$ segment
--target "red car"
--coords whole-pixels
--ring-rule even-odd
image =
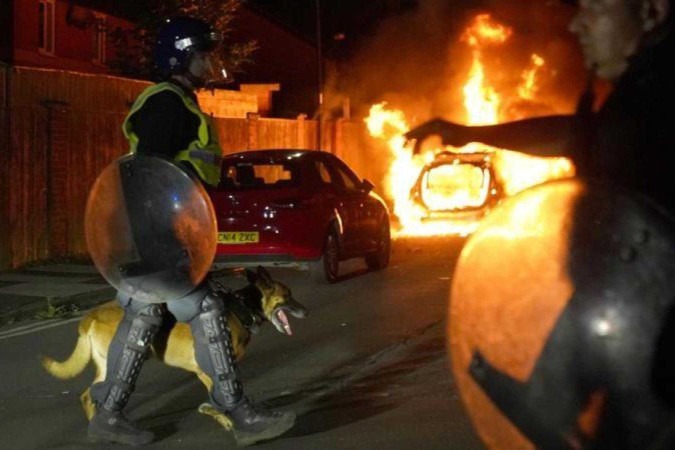
[[[347,165],[332,154],[321,151],[305,150],[275,149],[243,152],[228,155],[223,158],[221,184],[209,190],[218,221],[218,242],[216,262],[257,263],[307,263],[316,280],[331,282],[337,281],[340,261],[355,257],[363,257],[371,270],[382,269],[388,265],[390,252],[390,226],[388,210],[383,200],[372,191],[373,183],[359,179]]]

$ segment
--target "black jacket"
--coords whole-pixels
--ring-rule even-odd
[[[615,89],[595,116],[588,150],[574,159],[579,162],[581,172],[592,177],[606,179],[630,189],[647,195],[675,213],[675,171],[669,161],[675,153],[675,72],[673,61],[675,54],[675,40],[672,34],[656,46],[641,51],[631,62],[630,66],[617,83]]]
[[[172,161],[179,152],[186,149],[190,143],[196,139],[199,125],[199,120],[195,114],[187,109],[182,99],[174,92],[166,90],[149,97],[145,102],[142,108],[135,112],[129,119],[135,132],[139,139],[136,153],[163,157]],[[175,83],[179,87],[197,103],[194,93]]]

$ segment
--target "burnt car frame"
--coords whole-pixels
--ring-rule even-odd
[[[474,222],[479,220],[492,208],[498,203],[503,196],[503,189],[496,175],[491,154],[487,152],[459,153],[444,151],[435,156],[434,160],[423,167],[417,179],[410,192],[411,201],[421,210],[422,220],[451,220],[459,222]],[[447,200],[452,197],[452,201]]]

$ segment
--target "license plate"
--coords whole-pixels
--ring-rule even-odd
[[[240,244],[259,243],[259,232],[236,231],[234,232],[218,232],[218,243],[223,244]]]

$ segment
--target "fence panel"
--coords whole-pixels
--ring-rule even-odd
[[[93,114],[82,111],[71,111],[69,118],[68,171],[65,175],[67,179],[67,190],[64,194],[68,199],[67,205],[68,237],[68,247],[70,255],[86,255],[87,251],[84,235],[84,214],[88,195],[93,184],[104,168],[116,159],[128,152],[128,144],[121,131],[120,125],[124,119],[125,114],[117,113],[105,113]]]
[[[248,148],[248,121],[244,119],[216,118],[214,122],[218,135],[219,142],[224,155],[245,150]]]
[[[273,119],[260,119],[258,122],[258,148],[264,149],[285,148],[300,148],[298,141],[298,122],[293,120]]]
[[[9,240],[10,259],[12,265],[28,261],[43,259],[48,256],[47,212],[46,208],[47,180],[46,152],[47,146],[47,110],[43,108],[16,108],[9,112],[12,116],[10,132],[11,137],[8,162],[8,202],[5,207],[10,227]]]
[[[318,122],[314,120],[305,120],[305,137],[306,147],[310,149],[318,149],[321,147],[317,144],[318,134],[317,132],[318,128],[317,126]]]
[[[8,180],[9,170],[9,154],[10,150],[9,131],[8,121],[10,116],[5,107],[0,107],[0,268],[10,266],[11,261],[10,242],[10,226],[7,207],[9,200],[9,184]]]
[[[10,72],[12,105],[17,106],[36,106],[46,100],[66,102],[73,110],[105,111],[126,112],[131,104],[143,89],[152,84],[146,81],[134,80],[111,76],[88,74],[49,69],[41,69],[29,67],[13,67]]]

